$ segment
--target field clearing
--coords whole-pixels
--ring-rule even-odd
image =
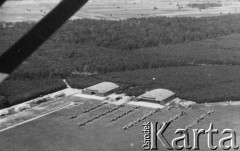
[[[67,151],[104,150],[108,151],[123,150],[130,150],[137,151],[142,150],[141,146],[142,146],[143,135],[142,128],[142,122],[127,130],[123,130],[122,127],[132,121],[148,113],[154,109],[145,108],[141,107],[141,108],[121,118],[114,122],[108,120],[131,108],[131,106],[126,106],[114,112],[100,118],[82,127],[78,127],[77,123],[101,113],[105,110],[115,106],[114,105],[108,104],[103,107],[98,109],[91,113],[87,113],[80,115],[75,119],[69,119],[69,115],[77,112],[81,112],[87,108],[96,104],[96,101],[92,100],[81,100],[85,103],[83,105],[64,109],[39,119],[3,132],[0,134],[0,144],[4,151],[17,151],[20,147],[22,151],[42,150],[55,151],[55,150],[62,151]],[[208,108],[198,105],[192,109],[185,110],[187,114],[172,123],[164,134],[168,140],[176,137],[173,132],[178,128],[183,128],[201,115],[214,108],[215,113],[202,121],[195,128],[209,128],[209,123],[213,123],[215,128],[220,130],[224,128],[231,128],[237,132],[237,140],[239,140],[239,129],[238,129],[240,122],[238,117],[240,116],[239,106],[215,107]],[[155,121],[162,122],[168,120],[172,117],[181,112],[181,109],[169,110],[163,110],[144,120],[153,122]],[[200,136],[200,150],[207,150],[206,136]],[[159,150],[163,150],[162,144],[158,141]],[[214,140],[218,141],[221,135],[215,136]],[[232,119],[236,119],[233,122]],[[191,132],[189,136],[192,136]]]
[[[173,0],[161,0],[157,1],[145,0],[128,0],[130,1],[122,0],[110,0],[112,1],[102,0],[97,1],[93,0],[87,3],[83,8],[72,17],[72,19],[88,18],[97,19],[117,20],[135,17],[143,17],[166,16],[170,17],[175,16],[190,16],[195,17],[220,15],[220,11],[222,14],[235,13],[240,13],[240,2],[230,2],[225,5],[221,7],[216,7],[199,11],[199,8],[190,8],[185,6],[191,1],[185,0],[179,0],[178,2]],[[0,10],[0,21],[12,22],[27,21],[37,21],[47,14],[50,10],[56,6],[58,0],[54,0],[48,1],[44,0],[38,1],[28,0],[23,1],[10,1],[6,2]],[[182,6],[180,11],[177,5]],[[156,9],[153,8],[156,7]]]

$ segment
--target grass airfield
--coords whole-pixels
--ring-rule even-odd
[[[74,15],[71,19],[76,19],[87,18],[96,19],[117,20],[130,18],[135,17],[144,17],[167,16],[171,17],[176,16],[200,17],[220,15],[232,13],[240,13],[240,2],[225,2],[222,7],[215,7],[199,11],[199,8],[191,8],[187,7],[187,4],[192,3],[198,3],[198,1],[180,0],[177,1],[175,0],[119,0],[90,0],[83,8]],[[60,0],[43,0],[39,1],[29,0],[19,1],[11,0],[13,1],[8,1],[1,7],[0,12],[0,21],[12,22],[31,21],[38,21],[57,5]],[[181,6],[181,9],[178,7]]]
[[[41,118],[0,133],[0,151],[31,151],[35,150],[40,151],[84,151],[99,150],[114,151],[122,150],[137,151],[142,150],[143,132],[142,121],[128,130],[123,130],[123,126],[145,115],[155,109],[141,107],[141,108],[121,118],[114,122],[109,121],[114,117],[132,108],[132,106],[126,106],[89,123],[82,127],[78,127],[78,123],[94,117],[116,106],[108,104],[101,107],[88,113],[81,113],[86,109],[102,102],[100,101],[76,98],[85,104],[63,109]],[[191,16],[195,17],[217,15],[221,12],[224,14],[239,12],[239,2],[232,6],[227,6],[200,11],[197,9],[193,9],[184,7],[182,10],[178,10],[176,1],[172,1],[171,6],[169,1],[140,1],[132,0],[128,1],[124,0],[119,1],[115,0],[111,1],[103,0],[92,0],[71,19],[80,18],[107,19],[112,20],[124,19],[132,17],[170,16]],[[215,113],[193,127],[199,129],[201,128],[208,129],[210,123],[214,123],[214,128],[218,128],[220,133],[224,128],[230,128],[237,132],[237,142],[240,146],[240,132],[239,128],[240,122],[239,118],[240,114],[239,106],[216,106],[206,107],[203,105],[198,105],[191,109],[184,109],[162,110],[143,121],[154,121],[163,122],[178,114],[183,110],[188,113],[172,123],[164,134],[169,141],[176,137],[174,133],[176,129],[185,127],[202,115],[213,109]],[[47,3],[46,1],[29,1],[8,1],[0,10],[0,21],[9,21],[13,22],[24,21],[37,21],[40,19],[55,6],[57,1],[51,1]],[[209,150],[207,147],[207,134],[200,137],[200,150],[204,151]],[[224,54],[229,58],[228,51],[238,53],[234,45],[230,43],[232,50],[224,50]],[[214,144],[218,145],[218,140],[224,136],[219,134],[214,137]],[[233,80],[238,79],[238,74],[232,73]],[[166,150],[159,141],[159,150]],[[78,117],[73,119],[68,118],[73,115],[78,115]],[[179,1],[184,6],[188,1]],[[190,140],[192,140],[192,134],[190,133]],[[201,95],[206,95],[205,91]],[[205,67],[209,70],[212,68]],[[238,40],[234,41],[238,44]],[[195,94],[199,94],[198,90]],[[152,9],[157,6],[157,9]],[[208,91],[209,96],[211,91]],[[227,88],[223,85],[226,90]]]
[[[36,120],[3,132],[0,135],[0,146],[3,151],[18,151],[19,147],[23,151],[34,151],[32,150],[41,151],[87,151],[98,150],[113,151],[124,150],[137,151],[142,150],[143,132],[142,133],[143,125],[142,127],[143,121],[126,130],[123,130],[123,126],[133,121],[154,110],[155,109],[142,107],[133,112],[124,116],[116,121],[112,122],[109,120],[134,107],[126,105],[118,110],[108,114],[81,127],[78,127],[78,123],[94,117],[116,106],[112,104],[107,104],[100,107],[87,113],[81,113],[85,110],[102,102],[102,101],[77,98],[84,104],[67,108],[66,108],[46,116]],[[163,135],[170,141],[178,136],[174,134],[176,129],[181,128],[185,128],[185,126],[190,124],[197,118],[213,109],[216,112],[205,119],[191,128],[201,128],[208,129],[210,123],[213,123],[215,129],[219,129],[219,133],[225,128],[231,128],[237,133],[237,143],[239,143],[240,137],[240,132],[239,128],[240,122],[239,118],[240,114],[239,106],[216,106],[206,107],[203,105],[197,105],[190,109],[180,109],[180,108],[169,110],[164,109],[144,120],[152,122],[157,121],[161,123],[168,120],[183,111],[187,113],[172,123]],[[200,135],[200,150],[207,151],[207,135]],[[218,140],[225,136],[220,134],[218,135],[214,135],[214,145],[218,145]],[[159,140],[158,144],[159,150],[166,150]],[[72,119],[68,118],[73,115],[78,115],[77,118]],[[192,135],[190,129],[190,144],[192,144]]]

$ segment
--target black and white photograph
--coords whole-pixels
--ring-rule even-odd
[[[203,151],[240,151],[240,0],[0,0],[0,151],[143,151],[147,150],[168,151],[192,151],[196,150]]]

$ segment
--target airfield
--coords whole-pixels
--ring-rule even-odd
[[[171,108],[165,107],[156,112],[156,107],[149,107],[139,106],[134,102],[126,103],[112,103],[102,100],[84,97],[80,95],[72,95],[47,102],[33,108],[25,110],[19,113],[0,118],[0,151],[80,151],[93,151],[97,150],[104,151],[139,151],[144,149],[142,147],[144,138],[143,127],[143,122],[157,122],[161,123],[167,121],[183,112],[186,113],[172,122],[164,134],[167,140],[171,140],[177,136],[173,133],[178,129],[187,127],[204,115],[206,115],[201,121],[194,124],[189,128],[190,140],[191,145],[193,138],[192,129],[208,129],[211,122],[219,131],[219,135],[214,135],[214,145],[218,146],[218,143],[221,138],[228,135],[221,134],[223,129],[227,128],[232,129],[236,132],[237,144],[240,145],[240,118],[239,102],[229,103],[224,102],[218,103],[197,104],[193,105],[189,108],[177,107]],[[185,7],[189,1],[185,0],[173,1],[172,2],[161,0],[153,2],[149,0],[119,0],[121,1],[113,0],[92,0],[82,9],[73,16],[72,19],[84,18],[114,20],[126,19],[133,17],[176,16],[189,16],[193,17],[212,16],[240,12],[240,2],[236,2],[229,6],[225,6],[218,8],[213,8],[206,10],[202,10]],[[9,21],[13,22],[26,21],[38,21],[50,11],[57,4],[57,0],[48,1],[42,0],[38,2],[30,0],[25,1],[8,1],[0,10],[0,21]],[[237,70],[228,70],[224,68],[227,66],[220,67],[203,64],[198,67],[210,71],[212,67],[220,71],[229,71],[224,75],[230,75],[237,80],[239,75],[234,72]],[[207,135],[200,135],[200,150],[209,150],[207,144]],[[210,81],[214,84],[214,79],[218,80],[215,76],[218,72],[212,76],[210,74],[205,75],[205,72],[200,73],[208,77],[206,81]],[[215,87],[210,91],[206,91],[196,90],[197,95],[200,91],[202,95],[212,95],[211,91],[215,91]],[[166,150],[158,140],[158,150],[164,151]],[[224,82],[220,87],[222,91],[229,88],[224,87]],[[230,51],[225,49],[223,54],[227,56]],[[184,8],[179,10],[177,6],[178,2]],[[171,68],[170,72],[175,72],[175,68]],[[165,74],[170,73],[160,68]],[[189,67],[188,71],[197,67]],[[208,58],[210,53],[206,52],[201,55],[208,54]],[[213,113],[208,115],[208,111],[213,111]],[[138,120],[148,115],[144,120]],[[86,109],[95,108],[87,112]],[[191,57],[193,51],[188,53]],[[140,75],[136,70],[135,74]],[[180,84],[183,81],[177,80]],[[231,42],[231,47],[235,47]],[[238,87],[234,88],[238,92]],[[130,124],[129,128],[124,128]],[[238,66],[231,68],[237,69]],[[237,39],[234,43],[238,43]],[[228,76],[224,77],[228,80]],[[238,82],[236,80],[232,83]],[[216,150],[223,150],[219,148]],[[222,44],[226,44],[221,41]]]
[[[115,110],[95,119],[93,118],[99,115],[119,106],[111,103],[107,103],[86,113],[85,110],[103,103],[105,101],[79,97],[72,95],[57,101],[64,102],[66,107],[36,119],[9,129],[5,130],[0,133],[0,145],[3,151],[18,151],[20,147],[22,151],[31,151],[35,150],[50,151],[82,151],[103,150],[107,151],[126,150],[137,151],[142,150],[142,144],[144,133],[142,132],[143,128],[143,122],[157,122],[161,123],[169,120],[184,111],[184,114],[172,122],[168,128],[164,133],[165,138],[170,141],[179,135],[174,134],[176,129],[183,128],[192,124],[198,118],[205,114],[207,116],[201,121],[194,125],[189,129],[208,129],[210,123],[213,123],[214,127],[219,130],[219,135],[214,135],[214,145],[218,146],[218,140],[229,135],[221,134],[222,130],[226,128],[233,129],[236,133],[237,142],[239,145],[240,135],[239,126],[240,122],[239,118],[240,114],[239,105],[224,104],[204,105],[193,105],[192,108],[176,108],[170,109],[164,108],[156,112],[139,122],[137,122],[127,129],[124,129],[124,126],[128,125],[132,122],[156,110],[155,108],[144,107],[136,108],[131,112],[121,117],[114,121],[112,119],[132,109],[137,106],[126,104]],[[207,150],[207,135],[200,135],[200,150]],[[158,150],[166,150],[159,140],[158,143]],[[193,136],[191,130],[189,130],[190,140],[190,144],[192,144]],[[84,125],[80,126],[81,123],[90,119],[94,119]],[[68,105],[73,101],[77,101],[79,105]],[[214,111],[211,115],[207,114],[210,110]],[[76,115],[76,117],[71,118],[72,115]],[[20,113],[29,112],[26,110]]]
[[[198,8],[191,8],[187,7],[187,4],[197,2],[199,1],[181,0],[155,0],[157,1],[149,0],[110,0],[91,0],[79,11],[70,19],[79,19],[86,18],[97,19],[114,20],[118,20],[136,17],[137,18],[144,17],[148,17],[165,16],[172,17],[176,16],[197,17],[212,16],[230,14],[240,13],[240,2],[233,1],[224,2],[222,7],[213,7],[208,9],[204,9],[200,11]],[[0,9],[0,21],[10,22],[31,21],[39,21],[43,17],[51,10],[56,6],[59,0],[46,0],[36,1],[32,0],[18,1],[7,1]],[[181,6],[181,9],[178,7]]]

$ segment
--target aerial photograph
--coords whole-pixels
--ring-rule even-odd
[[[147,150],[168,151],[180,150],[185,151],[197,150],[204,151],[240,151],[240,0],[0,0],[0,151],[143,151]]]

